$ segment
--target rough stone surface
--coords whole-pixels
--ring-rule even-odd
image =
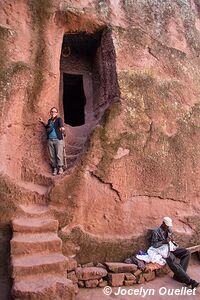
[[[74,300],[75,298],[75,290],[74,285],[73,285],[71,280],[65,279],[62,276],[61,278],[53,276],[50,277],[46,276],[38,276],[34,278],[31,278],[31,280],[22,280],[16,283],[15,288],[14,286],[15,299],[27,299],[40,300],[44,299],[46,300],[57,297],[57,299],[65,299]]]
[[[156,276],[162,276],[168,274],[170,272],[170,268],[166,265],[165,266],[159,269],[157,269],[155,270]]]
[[[85,285],[84,281],[79,280],[78,283],[78,287],[83,288]]]
[[[85,264],[82,265],[83,269],[85,267],[94,267],[94,263],[92,262]]]
[[[125,279],[129,281],[130,280],[136,280],[136,276],[131,273],[125,273]]]
[[[140,284],[144,283],[145,282],[145,278],[144,278],[143,274],[140,274],[137,278],[137,283]]]
[[[136,276],[137,276],[141,274],[143,272],[139,269],[138,269],[133,273],[135,277]]]
[[[124,273],[108,273],[108,281],[109,285],[114,287],[117,286],[122,286],[124,282],[124,277],[125,277]]]
[[[104,280],[100,282],[100,280],[98,286],[98,287],[102,288],[108,285],[108,281]]]
[[[147,281],[149,281],[155,279],[156,274],[155,273],[153,270],[152,272],[144,273],[143,274],[144,279]]]
[[[159,270],[163,267],[159,264],[157,263],[148,263],[147,265],[146,263],[145,270],[146,272],[150,272],[155,270]]]
[[[106,262],[105,264],[109,270],[115,273],[119,273],[132,272],[134,273],[137,269],[137,266],[134,264],[129,264],[117,262],[114,263],[110,262]]]
[[[88,288],[93,288],[97,287],[98,283],[99,283],[97,279],[93,279],[89,280],[86,280],[85,282],[85,286]]]
[[[124,283],[125,286],[131,286],[136,283],[136,280],[125,280]]]
[[[72,280],[72,281],[74,284],[78,282],[78,279],[76,275],[75,271],[72,271],[67,273],[67,278],[71,280]]]
[[[76,271],[76,275],[79,280],[86,280],[95,279],[99,279],[106,276],[107,275],[107,271],[106,270],[102,268],[92,267],[87,267],[83,268],[79,267],[80,268],[76,268],[75,273]]]
[[[14,230],[12,239],[10,243],[11,247],[11,261],[12,269],[13,287],[12,291],[14,299],[48,299],[52,298],[63,299],[63,297],[70,300],[74,299],[76,289],[71,280],[66,278],[67,276],[67,267],[70,260],[62,254],[62,241],[57,235],[58,223],[52,219],[39,215],[44,207],[40,206],[34,208],[30,206],[28,211],[36,214],[37,208],[40,212],[37,214],[37,218],[31,217],[26,208],[26,218],[14,219],[12,222],[12,226]],[[75,271],[74,274],[70,274],[76,284],[75,275]]]
[[[63,242],[64,255],[76,255],[78,262],[82,264],[92,261],[121,261],[136,251],[145,247],[146,230],[160,225],[163,216],[168,215],[174,219],[174,227],[179,244],[185,246],[197,244],[200,238],[200,186],[199,182],[200,158],[200,123],[199,119],[200,107],[200,70],[199,54],[200,44],[200,8],[197,0],[105,1],[88,0],[80,1],[73,0],[17,1],[5,0],[0,3],[0,130],[1,139],[0,150],[1,156],[0,177],[1,183],[0,200],[0,221],[2,226],[8,224],[13,217],[25,215],[20,205],[35,204],[48,204],[59,223],[59,235]],[[66,145],[69,168],[62,176],[53,179],[46,149],[46,134],[37,117],[48,118],[49,108],[53,106],[59,107],[62,118],[64,114],[62,99],[63,93],[62,73],[82,74],[84,81],[83,86],[86,98],[85,112],[86,124],[77,128],[66,124]],[[64,34],[83,32],[95,34],[104,28],[92,60],[91,56],[86,58],[71,52],[68,58],[69,63],[65,60],[62,46]],[[7,264],[2,259],[5,270]],[[86,143],[88,136],[90,141]]]
[[[73,284],[74,288],[75,294],[78,294],[79,290],[78,284],[76,283]]]
[[[77,267],[77,261],[76,260],[72,258],[68,258],[68,262],[67,271],[69,272],[76,269]]]
[[[141,299],[143,298],[140,296],[130,296],[127,291],[131,289],[138,290],[145,289],[146,291],[151,289],[155,290],[155,294],[152,293],[145,297],[143,299],[155,300],[156,299],[163,298],[163,296],[160,297],[158,294],[161,287],[166,287],[170,290],[179,290],[183,287],[178,281],[172,280],[172,276],[166,276],[163,278],[156,278],[155,280],[147,282],[143,285],[135,285],[127,287],[123,286],[120,290],[125,289],[127,294],[120,295],[116,297],[114,294],[118,292],[118,287],[114,288],[112,294],[108,296],[108,295],[102,293],[102,289],[90,289],[89,291],[86,289],[80,289],[76,300],[88,300],[92,299],[99,300],[112,300],[116,298],[122,298],[119,300],[130,300],[131,298],[136,299]],[[200,269],[200,265],[198,260],[195,264],[191,263],[188,271],[191,277],[197,280],[199,279]],[[191,293],[191,289],[184,297],[185,300],[199,300],[199,292],[197,288],[195,295]],[[164,298],[168,300],[168,299],[175,300],[181,296],[173,295]],[[183,299],[183,296],[180,297]]]
[[[100,263],[99,262],[96,266],[96,267],[100,267],[106,269],[106,266],[104,264]]]

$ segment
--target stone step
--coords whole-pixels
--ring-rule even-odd
[[[70,131],[69,134],[68,132],[65,139],[65,143],[73,146],[77,146],[79,147],[84,145],[87,139],[87,137],[79,137],[72,134],[71,133]]]
[[[83,151],[83,147],[76,147],[68,145],[67,144],[65,148],[66,154],[67,155],[78,155]]]
[[[75,300],[75,289],[72,281],[64,277],[59,276],[49,275],[42,274],[38,276],[26,276],[26,278],[20,281],[16,281],[13,286],[13,295],[15,299],[32,300],[47,300],[51,299],[58,300]]]
[[[43,205],[33,205],[35,204],[24,205],[20,204],[19,207],[24,215],[29,218],[31,217],[36,218],[44,218],[51,216],[51,213],[48,207],[49,206]]]
[[[80,145],[82,146],[68,144],[66,142],[65,147],[68,148],[69,148],[77,150],[82,150],[83,146],[83,144]]]
[[[36,218],[27,218],[23,217],[25,218],[17,218],[12,220],[12,227],[14,232],[28,232],[32,233],[37,232],[46,232],[51,231],[56,232],[58,229],[58,221],[54,219]]]
[[[18,184],[19,186],[28,190],[32,192],[35,192],[39,194],[39,195],[43,195],[46,194],[49,190],[50,186],[38,184],[33,182],[27,181],[22,181],[18,182]]]
[[[80,155],[66,155],[67,165],[69,168],[73,165],[74,165],[77,159],[80,158]]]
[[[17,257],[13,256],[11,257],[12,269],[13,267],[12,273],[12,277],[17,279],[21,276],[32,274],[32,275],[37,274],[51,272],[57,273],[63,275],[67,273],[67,271],[68,263],[69,259],[63,255],[59,253],[53,253],[55,254],[41,255],[28,255],[24,257]]]
[[[46,197],[43,193],[43,195],[35,191],[32,191],[23,187],[20,187],[20,189],[24,195],[24,197],[18,200],[18,206],[37,206],[45,206],[46,204]]]
[[[45,253],[56,252],[61,252],[62,248],[62,242],[60,238],[58,237],[56,233],[51,233],[47,232],[49,233],[31,233],[33,234],[27,233],[29,234],[14,233],[13,237],[10,243],[11,245],[11,255],[17,255],[32,254],[32,255],[39,252],[41,255],[41,252]]]
[[[67,140],[69,137],[75,139],[75,140],[84,141],[87,139],[88,135],[90,132],[91,131],[87,129],[81,130],[79,127],[79,129],[76,127],[71,127],[66,130],[66,135],[65,139]]]
[[[67,153],[66,157],[68,161],[69,160],[72,161],[70,160],[75,160],[80,156],[76,154],[68,155]]]

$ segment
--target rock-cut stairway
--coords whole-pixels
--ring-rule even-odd
[[[22,217],[17,218],[12,220],[13,234],[11,242],[11,259],[13,283],[13,293],[14,299],[33,300],[57,300],[61,299],[66,300],[70,300],[74,299],[74,287],[72,281],[67,279],[67,274],[68,258],[62,254],[62,240],[57,236],[58,222],[50,216],[48,208],[43,206],[32,205],[34,206],[21,206],[21,210],[23,211]]]

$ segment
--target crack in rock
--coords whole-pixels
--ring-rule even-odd
[[[152,49],[148,46],[147,48],[150,55],[152,55],[155,59],[159,61],[158,57],[154,54],[152,53]]]
[[[108,185],[112,191],[114,191],[117,195],[120,201],[122,201],[119,191],[114,188],[112,183],[110,182],[105,182],[101,177],[97,175],[93,172],[90,171],[91,176],[95,177],[97,180],[104,184]]]
[[[144,145],[143,148],[144,151],[146,149],[148,144],[151,139],[153,131],[153,120],[152,122],[151,120],[149,129],[146,133],[148,134]]]
[[[156,198],[164,200],[168,200],[178,202],[186,203],[188,202],[184,200],[171,198],[167,197],[163,197],[159,195],[154,195],[140,194],[138,195],[134,195],[131,197],[145,197],[152,198]]]
[[[193,227],[188,221],[189,220],[186,221],[182,219],[179,219],[180,222],[187,226],[193,231],[197,234],[198,234],[198,230],[195,230],[197,229]]]

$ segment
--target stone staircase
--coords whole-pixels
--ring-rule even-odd
[[[58,225],[58,221],[53,218],[48,207],[45,203],[48,203],[48,194],[53,184],[55,184],[59,177],[53,178],[52,174],[46,173],[45,171],[39,172],[33,169],[29,165],[29,168],[24,168],[23,172],[22,181],[18,182],[18,186],[22,189],[25,196],[23,199],[23,204],[18,203],[18,217],[12,220],[13,236],[11,240],[11,261],[13,284],[12,292],[14,299],[33,300],[61,300],[59,299],[68,300],[74,299],[75,293],[75,288],[71,280],[67,279],[67,271],[69,259],[62,254],[62,240],[57,236]],[[90,134],[94,127],[93,123],[77,127],[66,126],[65,150],[66,154],[68,172],[63,175],[66,176],[70,174],[70,169],[73,168],[84,151],[86,143]]]
[[[80,157],[83,152],[84,152],[85,146],[89,136],[94,128],[96,123],[92,122],[91,123],[80,126],[72,127],[68,125],[66,127],[65,147],[65,149],[67,162],[67,166],[70,168],[74,166]]]
[[[14,299],[33,300],[45,300],[50,299],[57,300],[61,299],[66,300],[74,299],[75,291],[72,281],[67,278],[68,258],[62,254],[62,240],[57,236],[58,225],[58,221],[51,217],[48,207],[44,205],[36,205],[21,205],[22,216],[12,220],[13,236],[11,242],[11,260],[13,284],[13,293]]]

